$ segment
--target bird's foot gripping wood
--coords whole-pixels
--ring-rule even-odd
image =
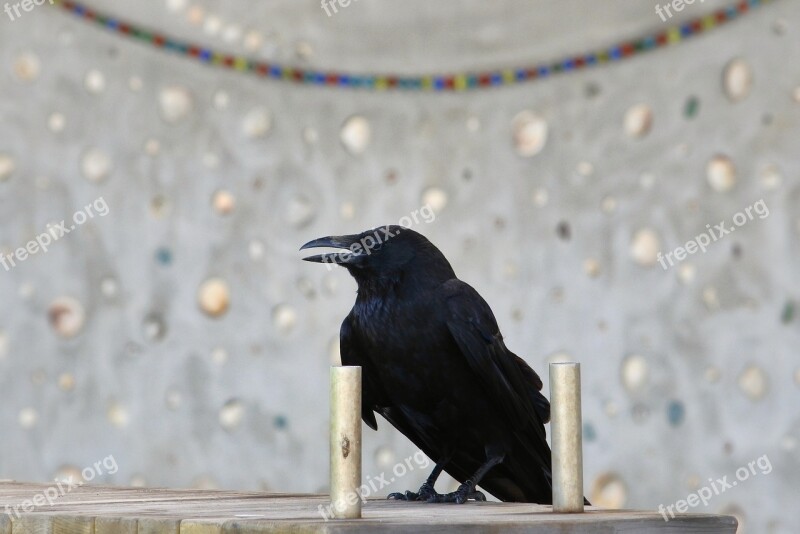
[[[412,502],[449,503],[463,504],[469,500],[480,501],[486,501],[485,495],[481,492],[476,490],[473,481],[468,481],[460,486],[455,492],[444,494],[437,493],[431,485],[425,482],[417,493],[409,491],[402,493],[397,492],[390,494],[387,498],[391,500],[400,500]]]
[[[391,500],[418,501],[425,501],[436,502],[431,499],[442,496],[436,492],[431,484],[425,482],[421,487],[417,493],[409,491],[402,493],[399,492],[391,493],[387,498]]]
[[[437,494],[434,499],[427,501],[429,502],[462,504],[470,500],[481,502],[487,501],[485,495],[481,492],[476,490],[474,482],[470,480],[461,485],[455,492],[444,494]]]

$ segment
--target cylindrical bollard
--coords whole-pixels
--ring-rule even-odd
[[[550,377],[552,452],[552,474],[553,512],[576,513],[584,511],[583,478],[581,397],[580,378],[580,363],[553,363],[549,365]]]
[[[362,469],[361,450],[362,446],[361,417],[362,368],[357,366],[349,367],[331,367],[330,424],[330,486],[333,517],[343,519],[361,518],[361,498],[359,491],[361,484]]]

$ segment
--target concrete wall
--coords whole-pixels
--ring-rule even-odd
[[[355,285],[346,273],[300,262],[299,245],[314,237],[391,223],[429,204],[437,208],[435,221],[417,226],[447,254],[461,278],[473,284],[492,305],[509,345],[546,377],[548,361],[571,358],[583,362],[586,492],[599,505],[651,508],[671,504],[758,459],[749,477],[694,510],[736,513],[751,532],[796,532],[800,525],[793,509],[800,473],[800,331],[793,303],[798,297],[800,70],[797,65],[800,4],[782,0],[707,36],[619,64],[509,89],[454,95],[355,92],[295,87],[208,68],[115,37],[43,5],[14,21],[0,15],[0,250],[8,254],[57,222],[92,204],[94,216],[41,252],[0,273],[0,477],[42,481],[78,471],[112,454],[119,469],[106,469],[99,480],[119,485],[190,486],[324,492],[327,482],[327,367],[338,358],[337,327],[353,302]],[[362,71],[427,72],[527,64],[592,49],[666,27],[650,2],[561,0],[356,2],[329,18],[316,1],[123,2],[92,0],[92,5],[164,32],[230,51],[314,66]],[[400,434],[382,423],[379,432],[365,431],[365,474],[376,478],[416,452]],[[767,211],[666,271],[656,257],[677,247],[762,200]],[[723,71],[736,57],[744,61],[738,81],[752,74],[752,88],[733,100],[724,92]],[[354,115],[367,122],[370,137],[361,152],[342,143],[342,129]],[[382,492],[416,488],[427,470],[412,459],[413,470]],[[687,6],[673,21],[697,17],[726,2],[708,1]],[[519,155],[520,140],[533,152],[546,123],[547,140],[535,156]],[[362,140],[364,122],[355,119],[345,139]],[[515,136],[515,128],[527,117],[535,122]]]

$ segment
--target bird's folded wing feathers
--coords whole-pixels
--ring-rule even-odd
[[[377,430],[376,411],[408,438],[429,457],[434,457],[436,449],[435,442],[410,420],[402,411],[394,407],[379,380],[374,374],[373,367],[367,359],[358,343],[358,339],[353,330],[350,315],[343,322],[340,332],[340,352],[343,365],[362,367],[362,419],[372,430]]]
[[[550,423],[550,404],[546,397],[541,392],[543,385],[541,378],[538,375],[520,356],[513,355],[517,362],[520,370],[527,383],[534,387],[528,387],[529,397],[541,419],[543,423]]]
[[[358,347],[358,344],[353,333],[350,315],[343,322],[340,331],[340,351],[342,364],[348,366],[362,366],[362,418],[366,424],[374,430],[377,430],[377,422],[375,416],[374,407],[378,405],[379,399],[385,396],[379,391],[380,387],[376,380],[370,373],[370,367],[363,354]]]
[[[449,312],[447,324],[451,334],[472,370],[480,377],[487,393],[515,426],[522,431],[531,431],[546,444],[544,424],[549,418],[549,404],[539,391],[542,386],[541,379],[523,360],[508,350],[503,342],[494,316],[489,306],[471,286],[455,278],[442,285]]]

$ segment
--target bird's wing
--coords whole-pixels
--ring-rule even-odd
[[[362,370],[362,420],[374,430],[377,430],[377,423],[374,410],[379,406],[381,399],[385,397],[377,380],[366,357],[361,350],[352,327],[352,318],[349,314],[342,323],[340,331],[340,351],[342,364],[348,366],[360,366]]]
[[[550,404],[546,397],[540,393],[543,386],[542,380],[534,370],[529,366],[525,360],[515,354],[511,353],[516,360],[519,368],[528,385],[528,395],[543,423],[550,423]]]
[[[342,364],[350,366],[362,366],[362,419],[372,430],[377,430],[376,412],[381,415],[433,460],[437,461],[438,456],[435,442],[423,429],[416,425],[400,410],[395,407],[382,385],[374,370],[373,366],[362,349],[352,323],[352,317],[350,314],[343,322],[340,332],[340,349]]]
[[[487,394],[504,413],[513,427],[527,435],[531,433],[536,437],[537,447],[543,446],[542,454],[549,458],[546,442],[544,424],[549,418],[549,403],[541,394],[542,382],[538,375],[520,358],[507,349],[503,341],[495,318],[489,306],[474,288],[457,279],[453,279],[443,284],[442,290],[448,306],[447,325],[452,336],[472,370],[482,381]]]

